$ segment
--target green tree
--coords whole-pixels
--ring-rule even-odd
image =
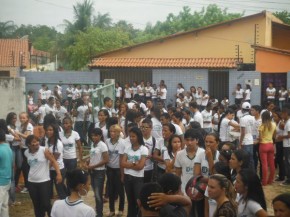
[[[72,45],[67,48],[68,55],[70,64],[69,67],[75,70],[86,68],[86,66],[94,56],[103,52],[123,47],[130,44],[129,35],[126,33],[117,29],[108,29],[104,30],[99,28],[90,28],[85,32],[80,33],[76,38],[76,42]]]
[[[112,19],[109,14],[109,13],[102,14],[98,12],[98,15],[96,16],[94,16],[93,22],[93,26],[103,29],[111,27],[112,23]]]
[[[73,5],[74,13],[75,22],[74,25],[76,30],[83,31],[87,28],[91,26],[92,22],[93,10],[94,12],[93,4],[94,3],[89,0],[84,0],[84,2],[82,3],[77,3],[74,7]]]
[[[0,38],[8,38],[12,37],[13,33],[17,27],[14,23],[13,21],[7,21],[5,22],[0,22]]]
[[[290,12],[285,10],[283,10],[285,11],[277,12],[272,13],[286,24],[290,25]]]

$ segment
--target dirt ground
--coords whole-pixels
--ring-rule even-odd
[[[29,217],[34,216],[32,203],[30,199],[29,194],[25,194],[17,193],[16,197],[18,202],[19,201],[23,204],[16,206],[10,206],[10,217]],[[280,186],[279,183],[275,183],[272,185],[264,187],[265,197],[266,195],[268,211],[269,215],[273,215],[273,209],[271,203],[272,199],[277,195],[281,193],[288,192],[290,192],[290,187]],[[94,200],[93,193],[94,192],[90,191],[87,197],[84,198],[85,203],[93,207],[95,206]],[[109,213],[108,203],[104,203],[104,216],[108,213]],[[126,216],[126,212],[127,206],[126,204],[125,209],[124,216]],[[116,203],[115,207],[118,208],[118,204]]]

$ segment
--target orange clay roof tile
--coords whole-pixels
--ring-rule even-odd
[[[143,67],[148,68],[237,68],[237,62],[238,62],[236,58],[95,58],[92,64],[89,64],[89,67],[94,68],[111,68],[115,67],[120,68]]]

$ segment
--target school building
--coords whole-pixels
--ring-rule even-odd
[[[234,98],[231,94],[237,83],[241,83],[244,88],[248,82],[252,87],[252,102],[262,102],[265,90],[269,82],[273,82],[276,89],[283,85],[290,88],[290,26],[285,24],[269,12],[264,11],[260,13],[200,28],[189,31],[178,33],[154,40],[115,50],[98,55],[89,66],[99,77],[100,82],[104,79],[114,78],[122,84],[143,80],[158,84],[160,80],[164,80],[168,87],[168,98],[173,102],[177,83],[181,82],[188,91],[190,86],[200,86],[220,100],[225,96],[229,96],[232,103]]]

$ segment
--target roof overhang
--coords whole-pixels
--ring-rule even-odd
[[[191,68],[222,69],[230,69],[237,68],[238,64],[242,63],[242,59],[239,60],[235,58],[95,58],[92,63],[88,65],[91,69],[104,68]]]

